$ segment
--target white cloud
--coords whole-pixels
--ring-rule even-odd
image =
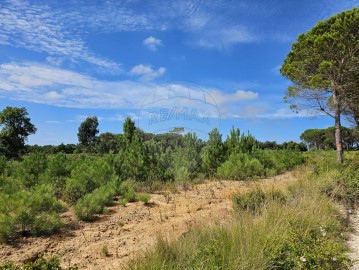
[[[297,113],[296,113],[292,111],[287,107],[283,107],[285,108],[280,108],[275,111],[276,112],[271,113],[258,115],[258,118],[278,119],[295,118],[312,117],[316,116],[308,110],[302,110]]]
[[[225,94],[217,90],[214,90],[210,92],[210,93],[217,103],[221,104],[226,103],[230,103],[248,100],[253,100],[258,98],[258,93],[253,92],[251,91],[237,90],[235,93],[231,94]]]
[[[156,70],[151,67],[152,66],[147,65],[139,64],[141,65],[134,66],[129,73],[131,75],[140,76],[140,79],[149,81],[161,76],[166,72],[166,68],[162,67],[161,67]]]
[[[211,27],[204,31],[195,38],[196,39],[195,43],[199,46],[204,47],[218,49],[225,49],[229,48],[234,45],[241,43],[248,43],[258,41],[259,37],[250,32],[246,27],[242,26],[230,26],[218,25],[213,28]]]
[[[51,91],[46,93],[45,92],[45,96],[46,98],[54,100],[62,98],[64,96],[60,95],[57,91]]]
[[[23,48],[33,51],[50,54],[48,61],[52,63],[56,57],[66,57],[73,61],[81,60],[89,63],[104,69],[115,71],[119,71],[119,65],[112,61],[97,57],[88,49],[81,37],[74,32],[67,28],[67,20],[78,20],[78,14],[62,14],[53,10],[46,6],[42,5],[29,4],[27,1],[4,1],[8,4],[0,8],[0,44]]]
[[[242,100],[253,100],[257,98],[258,94],[250,91],[239,90],[234,93],[226,93],[218,89],[209,88],[179,83],[160,85],[144,81],[139,82],[126,80],[118,81],[110,81],[100,80],[68,70],[30,62],[17,63],[12,62],[0,65],[0,95],[12,99],[64,107],[78,108],[133,109],[140,108],[143,104],[144,98],[150,94],[157,98],[164,97],[174,106],[178,106],[176,97],[184,97],[183,106],[190,105],[196,100],[202,100],[205,104],[221,105],[235,103]],[[143,67],[134,69],[138,75],[144,76],[150,73],[147,68]],[[31,77],[33,81],[29,80]]]
[[[162,45],[162,41],[161,40],[156,38],[152,36],[151,36],[147,38],[143,41],[143,43],[144,45],[151,50],[156,51],[158,47]]]

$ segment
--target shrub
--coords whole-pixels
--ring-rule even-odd
[[[22,270],[20,269],[27,270],[60,270],[64,269],[71,270],[78,270],[77,266],[70,266],[67,268],[63,268],[60,266],[60,262],[58,257],[54,256],[47,260],[41,256],[37,258],[35,262],[26,263],[23,268],[17,265],[13,262],[8,261],[1,264],[0,265],[0,269],[3,270]]]
[[[294,226],[288,232],[287,236],[276,244],[275,248],[272,247],[267,255],[270,261],[271,268],[276,269],[290,270],[295,269],[348,269],[351,264],[350,259],[345,255],[346,249],[340,244],[336,242],[331,238],[327,237],[323,228],[308,229],[306,230],[298,228]]]
[[[96,188],[106,185],[107,183],[114,182],[116,179],[114,168],[109,165],[105,160],[98,158],[85,158],[84,160],[80,160],[78,165],[72,170],[71,174],[71,178],[68,179],[66,183],[65,199],[71,202],[74,202],[88,193],[92,192]]]
[[[131,181],[125,181],[120,184],[119,189],[118,191],[119,195],[123,196],[128,202],[134,202],[137,200],[136,195],[134,188],[134,183]]]
[[[217,175],[222,178],[225,179],[239,180],[249,178],[247,177],[262,176],[263,174],[263,165],[256,159],[247,154],[241,153],[231,154],[226,162],[225,162],[219,167],[217,171]]]
[[[267,191],[263,191],[260,187],[245,193],[241,194],[234,195],[233,200],[235,207],[241,210],[247,211],[254,214],[259,212],[263,205],[268,202],[273,202],[283,204],[286,202],[287,198],[285,194],[281,191],[277,189],[272,188]]]
[[[104,212],[104,207],[109,204],[113,201],[113,197],[115,194],[115,190],[112,185],[109,184],[105,186],[97,189],[90,193],[86,195],[77,202],[75,206],[75,213],[78,219],[86,221],[92,221],[95,219],[94,215],[99,214]]]
[[[45,235],[49,235],[59,231],[63,224],[60,217],[59,216],[56,212],[52,213],[42,213],[34,217],[32,228],[32,233],[37,236]]]
[[[5,170],[7,166],[7,158],[6,160],[5,156],[0,156],[0,175],[4,174]]]
[[[24,185],[28,188],[36,186],[40,181],[40,176],[45,170],[47,166],[47,159],[44,153],[32,153],[26,156],[25,156],[23,161],[16,166],[15,172],[15,176],[20,179],[21,179]]]
[[[11,194],[1,194],[0,199],[0,241],[5,242],[14,239],[21,233],[27,231],[34,235],[40,235],[53,233],[57,231],[61,228],[62,224],[58,213],[63,210],[63,206],[57,201],[52,188],[48,185],[41,185],[32,190],[21,190]]]
[[[101,254],[104,256],[106,256],[106,257],[110,255],[109,251],[107,246],[103,246],[101,250]]]
[[[148,204],[149,200],[150,202],[151,196],[147,193],[141,193],[139,194],[138,195],[138,199],[146,204]]]
[[[257,213],[258,211],[263,205],[266,199],[266,195],[261,189],[257,188],[256,189],[243,194],[238,194],[233,197],[233,199],[235,206],[241,210],[248,211],[252,213]]]
[[[48,160],[47,168],[45,172],[44,176],[46,183],[48,183],[54,186],[57,197],[62,197],[66,186],[66,180],[70,175],[71,170],[70,166],[70,162],[67,157],[63,152],[60,152]]]

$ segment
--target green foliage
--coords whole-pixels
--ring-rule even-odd
[[[103,246],[101,250],[101,254],[104,256],[106,256],[106,257],[110,255],[109,251],[107,246]]]
[[[216,173],[218,167],[221,165],[225,158],[225,150],[224,145],[222,141],[222,136],[219,132],[217,128],[214,128],[209,134],[209,138],[206,144],[203,148],[201,154],[202,162],[202,166],[203,170],[207,175],[212,176]]]
[[[237,154],[233,154],[218,168],[217,173],[218,176],[223,179],[242,180],[251,177],[258,176],[262,176],[264,171],[263,165],[255,158],[243,153],[239,153]]]
[[[47,260],[42,256],[38,257],[35,262],[26,263],[23,267],[21,267],[17,265],[13,262],[8,261],[1,264],[0,265],[0,270],[52,270],[78,270],[77,266],[70,266],[67,268],[62,268],[60,265],[60,261],[58,257],[54,256]]]
[[[0,125],[1,129],[0,134],[0,155],[3,155],[8,158],[19,158],[25,149],[25,144],[28,136],[35,133],[36,129],[34,125],[30,122],[30,118],[27,117],[28,113],[25,107],[20,108],[14,107],[7,107],[2,111],[0,113]]]
[[[306,230],[292,226],[285,238],[278,242],[274,248],[272,248],[267,256],[270,258],[270,263],[272,268],[277,269],[289,270],[296,269],[348,269],[350,265],[350,261],[346,255],[346,249],[332,238],[328,237],[325,228],[321,227]]]
[[[359,61],[359,55],[357,45],[359,42],[359,36],[357,33],[359,22],[359,9],[355,8],[336,15],[326,20],[318,22],[316,26],[306,33],[299,36],[297,42],[294,43],[281,69],[281,73],[286,77],[292,81],[295,85],[290,86],[285,97],[285,101],[291,104],[290,107],[296,111],[303,109],[313,110],[321,113],[324,112],[334,118],[336,130],[335,135],[338,159],[339,163],[343,162],[341,130],[341,126],[340,119],[343,112],[350,115],[359,122],[358,92],[358,71],[357,64]]]
[[[183,138],[183,147],[177,146],[170,159],[172,161],[170,165],[170,170],[172,171],[175,181],[182,183],[186,183],[198,172],[200,161],[199,150],[200,152],[201,142],[194,133],[187,133]],[[166,154],[168,153],[166,150]]]
[[[127,144],[132,143],[134,137],[137,132],[136,131],[135,123],[128,117],[124,120],[123,129],[125,140]]]
[[[117,161],[119,164],[117,165],[118,169],[119,177],[124,180],[128,179],[139,180],[145,180],[145,163],[146,159],[145,155],[144,148],[140,140],[140,139],[135,132],[130,141],[126,144],[126,148],[124,152],[120,152],[118,155]]]
[[[258,188],[254,190],[247,193],[242,194],[238,194],[233,197],[234,205],[241,210],[249,211],[249,212],[253,213],[257,213],[258,211],[263,205],[265,201],[266,197],[266,194],[260,189]]]
[[[300,139],[304,141],[307,145],[309,149],[335,149],[335,127],[330,127],[326,129],[310,129],[306,130],[301,134]],[[341,127],[342,141],[345,149],[354,149],[359,142],[359,137],[357,133],[355,128],[351,128]]]
[[[107,132],[98,136],[96,142],[96,151],[100,154],[102,155],[107,154],[111,152],[113,153],[117,153],[120,150],[121,146],[121,142],[119,138],[119,136],[109,132]]]
[[[111,204],[113,201],[113,196],[117,193],[113,184],[108,184],[108,185],[101,187],[86,195],[77,202],[74,209],[77,218],[81,220],[88,221],[93,221],[95,218],[94,214],[99,214],[103,213],[105,206]]]
[[[353,154],[347,157],[348,161],[340,167],[336,166],[336,164],[333,165],[329,164],[335,162],[333,155],[326,157],[326,161],[318,161],[315,163],[315,170],[316,174],[326,174],[330,175],[334,169],[339,171],[334,174],[333,181],[322,181],[324,182],[321,187],[321,191],[328,196],[332,197],[339,201],[349,208],[353,208],[357,207],[359,200],[359,173],[358,175],[359,168],[358,153],[353,152]]]
[[[100,187],[116,180],[115,171],[113,167],[105,159],[94,157],[84,157],[83,159],[79,160],[77,165],[71,172],[71,177],[67,179],[64,197],[70,202],[74,202],[88,193],[99,187]]]
[[[120,184],[118,192],[127,202],[134,202],[137,200],[136,195],[134,188],[134,183],[130,181],[125,181]]]
[[[0,175],[3,175],[4,174],[7,167],[7,161],[5,156],[0,156]]]
[[[147,181],[155,181],[161,179],[163,179],[165,168],[161,166],[161,148],[160,144],[151,139],[143,143],[144,147],[144,151],[145,155],[144,156],[145,160],[144,165],[146,172],[147,172],[145,177]]]
[[[240,210],[248,211],[253,214],[258,213],[265,203],[269,201],[274,201],[283,204],[286,202],[286,195],[282,191],[275,189],[271,189],[265,192],[259,188],[250,191],[242,194],[236,194],[233,198],[234,206]]]
[[[340,220],[342,216],[332,201],[321,194],[318,187],[323,172],[305,175],[292,186],[288,197],[286,191],[274,189],[265,190],[257,189],[236,196],[234,200],[235,208],[239,207],[243,211],[236,211],[232,219],[224,224],[206,227],[202,225],[191,230],[178,240],[170,241],[159,239],[155,249],[138,258],[131,261],[127,269],[224,269],[228,270],[243,269],[326,269],[334,270],[339,269],[349,269],[350,263],[345,245],[340,235],[341,231]],[[307,171],[310,167],[304,167],[300,171]]]
[[[96,140],[96,136],[99,132],[98,127],[99,124],[96,116],[89,116],[82,122],[78,130],[78,134],[77,134],[80,146],[81,146],[87,151],[92,151],[92,148],[95,144]]]
[[[137,198],[139,199],[137,200],[144,202],[144,204],[148,204],[151,198],[151,196],[147,193],[141,193],[139,194],[138,194]]]
[[[272,176],[293,168],[295,166],[304,163],[304,158],[299,152],[287,151],[258,150],[250,155],[242,153],[234,154],[230,155],[227,161],[226,161],[218,168],[217,175],[223,179],[227,179],[240,180],[252,177]]]
[[[27,231],[34,235],[47,235],[58,231],[62,227],[62,223],[59,214],[63,209],[63,206],[57,201],[51,186],[47,185],[40,185],[31,190],[22,190],[12,193],[2,193],[0,197],[0,242],[6,242],[15,238],[20,234]]]
[[[71,171],[71,166],[70,161],[65,153],[61,152],[49,158],[47,163],[47,167],[45,172],[43,176],[45,182],[54,186],[57,197],[62,197],[66,186],[66,180],[68,176],[69,178]]]
[[[24,157],[23,161],[22,161],[20,166],[18,167],[17,174],[16,176],[21,179],[24,185],[28,188],[33,187],[40,183],[40,178],[41,174],[43,174],[46,169],[47,165],[47,159],[45,155],[46,154],[41,153],[37,152],[39,153],[32,153]]]

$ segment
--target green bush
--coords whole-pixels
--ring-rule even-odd
[[[257,213],[258,211],[263,205],[266,199],[266,195],[261,189],[257,188],[257,189],[247,192],[249,193],[238,194],[233,197],[234,204],[238,209],[248,211],[252,213]]]
[[[62,225],[59,214],[64,208],[62,204],[57,201],[52,188],[48,185],[40,185],[31,190],[21,190],[10,194],[2,193],[0,197],[0,242],[6,242],[15,238],[21,233],[25,232],[29,232],[34,235],[39,235],[50,234],[58,231]]]
[[[121,183],[119,187],[118,193],[129,202],[134,202],[137,200],[135,191],[134,187],[134,183],[131,181],[125,181]]]
[[[5,156],[0,156],[0,175],[4,174],[7,166],[7,160]]]
[[[138,195],[138,199],[146,204],[148,204],[149,200],[150,202],[151,196],[147,193],[141,193],[139,194]]]
[[[35,217],[34,218],[32,228],[32,232],[35,236],[48,235],[52,234],[59,231],[63,225],[63,223],[61,220],[60,216],[56,212],[50,213],[41,213]]]
[[[242,180],[251,177],[262,176],[264,172],[263,169],[263,165],[256,159],[247,154],[241,153],[237,153],[229,156],[228,160],[223,163],[217,170],[217,175],[221,178],[225,179],[238,180]]]
[[[237,194],[233,196],[234,205],[237,209],[247,211],[254,214],[259,213],[263,205],[268,202],[273,202],[283,204],[286,202],[287,198],[285,194],[281,191],[273,188],[267,191],[263,191],[260,187],[255,189],[250,191],[242,194]]]
[[[351,264],[350,259],[345,255],[346,251],[343,245],[336,242],[331,238],[327,236],[325,231],[322,227],[313,229],[304,230],[293,226],[288,232],[287,236],[270,249],[267,255],[269,259],[271,268],[276,269],[290,270],[295,269],[348,269]]]
[[[94,214],[99,214],[104,212],[104,207],[109,204],[113,202],[113,197],[116,192],[113,186],[109,184],[97,189],[90,193],[86,195],[77,202],[74,209],[76,215],[78,219],[86,221],[93,221],[95,218]]]
[[[0,270],[52,270],[60,270],[64,269],[71,270],[78,270],[77,266],[70,266],[67,268],[63,268],[60,266],[60,262],[58,257],[54,256],[47,260],[41,256],[37,258],[35,262],[26,263],[23,267],[21,267],[13,262],[7,261],[1,264],[0,265]]]
[[[14,174],[16,178],[21,179],[26,188],[30,188],[35,186],[40,183],[40,177],[44,172],[47,166],[47,157],[42,153],[32,153],[24,157],[23,161],[19,163],[16,167]]]
[[[93,157],[91,158],[86,158],[83,160],[78,161],[77,166],[73,169],[71,173],[71,177],[67,180],[66,184],[65,195],[65,199],[71,202],[74,202],[88,193],[92,192],[95,189],[105,185],[116,180],[115,172],[114,168],[103,159],[101,158]]]
[[[62,197],[66,186],[66,179],[70,176],[71,170],[70,162],[67,157],[62,151],[54,156],[50,158],[49,158],[46,171],[45,172],[43,177],[44,177],[45,182],[54,186],[57,197]]]

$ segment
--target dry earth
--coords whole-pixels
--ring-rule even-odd
[[[358,211],[351,217],[351,221],[354,231],[350,236],[348,243],[351,250],[350,258],[355,261],[353,266],[352,269],[355,270],[359,270],[359,213]]]
[[[45,254],[45,256],[59,255],[64,266],[75,264],[81,269],[122,269],[124,265],[129,259],[154,246],[159,235],[172,239],[176,239],[190,229],[193,225],[212,222],[217,223],[229,218],[232,207],[231,197],[237,191],[243,192],[258,185],[265,187],[276,186],[285,186],[296,178],[292,172],[269,179],[254,182],[222,181],[210,181],[193,186],[188,192],[183,191],[173,194],[166,192],[151,195],[151,206],[145,206],[142,202],[130,203],[126,206],[116,205],[109,207],[109,213],[98,217],[97,221],[89,223],[76,221],[71,211],[64,213],[63,217],[67,224],[65,229],[58,234],[48,237],[37,238],[27,237],[20,239],[17,243],[10,245],[0,245],[0,261],[11,260],[17,262],[31,261],[39,254]],[[109,253],[107,257],[101,253],[103,246],[107,246]]]

